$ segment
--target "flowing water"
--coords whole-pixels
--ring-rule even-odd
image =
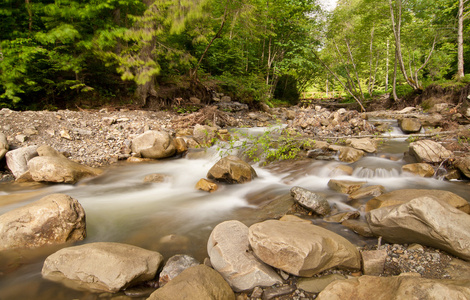
[[[289,197],[289,191],[294,185],[318,192],[323,192],[336,211],[360,210],[366,200],[349,202],[346,196],[330,190],[327,185],[330,178],[361,181],[367,181],[368,185],[381,184],[388,191],[407,188],[441,189],[452,191],[470,201],[470,186],[463,182],[450,182],[432,178],[424,178],[402,173],[403,154],[408,148],[408,143],[403,140],[390,140],[382,144],[378,154],[368,156],[351,165],[354,170],[352,175],[342,175],[337,168],[343,163],[336,160],[328,161],[307,160],[296,162],[283,162],[264,168],[254,165],[258,178],[252,182],[241,185],[221,185],[214,194],[195,190],[195,185],[200,178],[205,178],[208,170],[220,157],[216,149],[190,151],[184,158],[164,160],[150,163],[133,164],[125,163],[109,167],[102,176],[73,185],[24,186],[21,190],[13,185],[0,185],[0,214],[34,201],[50,193],[65,193],[77,199],[85,209],[87,221],[87,238],[80,244],[102,241],[126,243],[161,252],[166,259],[175,254],[189,254],[202,261],[206,256],[206,241],[213,227],[224,220],[237,219],[249,226],[253,223],[285,212],[288,201],[281,201]],[[98,299],[96,295],[85,292],[74,291],[59,284],[43,280],[40,273],[44,259],[64,245],[36,250],[29,250],[0,252],[0,300],[15,299]],[[376,243],[376,239],[364,239],[338,224],[330,223],[315,218],[314,223],[335,231],[360,247],[368,243]],[[143,183],[144,176],[155,173],[168,175],[166,182],[160,183]],[[281,203],[276,206],[267,203]],[[263,131],[258,128],[254,133]]]

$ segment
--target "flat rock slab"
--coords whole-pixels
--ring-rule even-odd
[[[218,299],[222,300],[235,300],[235,295],[229,285],[218,272],[211,268],[204,265],[189,267],[163,287],[156,290],[147,300],[187,299],[196,300]]]
[[[454,193],[447,191],[442,190],[412,189],[402,189],[383,194],[372,199],[367,202],[365,207],[365,211],[368,212],[374,209],[401,204],[402,204],[416,198],[425,197],[425,196],[437,198],[466,213],[470,213],[470,206],[468,202],[463,198]]]
[[[59,244],[82,240],[86,237],[86,232],[85,211],[78,201],[67,195],[61,194],[53,194],[42,198],[35,202],[8,212],[0,216],[0,251],[3,250],[19,248],[35,248],[47,245]]]
[[[217,225],[213,230],[208,240],[207,249],[212,266],[219,272],[235,291],[241,291],[250,290],[257,286],[270,286],[274,284],[283,282],[280,276],[269,266],[259,260],[255,257],[250,249],[248,238],[248,227],[239,221],[234,220],[223,222]]]
[[[299,218],[291,217],[285,221],[277,220],[270,220],[255,224],[250,227],[249,234],[249,238],[250,244],[257,257],[266,263],[274,267],[298,276],[310,277],[324,270],[335,267],[351,269],[360,269],[360,255],[356,247],[344,238],[333,232],[307,222]]]
[[[417,243],[444,250],[456,256],[466,260],[470,260],[470,215],[467,214],[453,207],[440,199],[428,197],[420,197],[400,205],[385,207],[373,210],[366,214],[366,219],[373,234],[377,236],[381,236],[388,242],[401,244],[406,243]]]
[[[428,279],[407,275],[409,276],[400,275],[402,276],[390,277],[363,276],[356,278],[335,281],[330,284],[318,295],[317,300],[371,300],[418,299],[470,299],[470,281],[466,280],[450,280]]]
[[[146,281],[154,279],[157,271],[163,259],[160,253],[125,244],[104,242],[99,242],[73,247],[65,248],[60,250],[46,258],[42,270],[43,277],[49,280],[63,283],[67,286],[75,289],[95,291],[116,292],[124,288]]]

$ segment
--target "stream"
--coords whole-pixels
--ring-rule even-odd
[[[290,196],[290,189],[295,185],[317,192],[324,192],[336,212],[360,210],[368,199],[349,202],[346,195],[330,190],[326,184],[331,178],[347,180],[367,181],[369,185],[383,185],[387,192],[399,189],[411,188],[438,189],[451,191],[470,201],[470,186],[465,182],[441,180],[437,178],[423,178],[401,172],[401,166],[405,164],[402,154],[408,150],[408,143],[403,139],[385,139],[377,154],[370,155],[350,165],[354,170],[352,175],[335,175],[338,165],[345,164],[335,159],[329,161],[312,159],[292,162],[281,162],[265,167],[253,165],[259,177],[252,182],[241,185],[220,185],[218,191],[210,194],[194,188],[198,180],[206,177],[208,170],[221,158],[215,147],[207,150],[190,150],[185,157],[138,164],[121,163],[107,167],[106,171],[102,176],[80,182],[75,185],[24,185],[20,190],[17,185],[0,184],[0,215],[15,208],[33,202],[51,193],[65,193],[78,200],[85,209],[87,224],[87,238],[80,243],[105,242],[116,242],[125,243],[160,252],[167,259],[175,254],[189,254],[202,262],[207,256],[206,247],[207,239],[215,225],[225,220],[236,219],[247,225],[285,213],[285,206],[265,205]],[[71,290],[59,284],[41,279],[41,270],[44,258],[68,244],[34,250],[24,250],[0,252],[0,300],[19,299],[98,299],[99,295]],[[344,236],[358,246],[377,243],[376,239],[361,237],[341,225],[313,218],[313,222]],[[155,173],[168,175],[166,182],[160,183],[143,183],[144,176]]]

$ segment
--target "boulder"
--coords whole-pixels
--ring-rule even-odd
[[[344,162],[351,163],[355,162],[362,158],[364,155],[364,151],[355,149],[356,148],[348,147],[341,147],[339,151],[339,159]]]
[[[249,182],[254,179],[257,175],[254,169],[248,164],[239,158],[235,156],[230,155],[225,157],[220,160],[208,171],[207,178],[215,180],[220,182],[235,183],[242,183]]]
[[[175,141],[175,145],[176,151],[177,154],[181,154],[187,152],[188,148],[187,144],[184,138],[180,137],[177,137],[174,141]]]
[[[287,221],[275,220],[269,220],[252,225],[249,229],[249,238],[250,244],[256,256],[267,264],[284,271],[299,276],[310,277],[327,269],[335,267],[353,269],[359,269],[361,265],[360,260],[360,255],[356,247],[344,238],[335,233],[321,227],[306,222],[300,218],[292,217]],[[292,221],[293,218],[300,221]]]
[[[196,183],[196,187],[194,187],[198,190],[200,190],[208,192],[213,192],[217,190],[218,189],[218,185],[215,183],[209,180],[202,178]]]
[[[42,268],[42,276],[46,279],[57,282],[60,282],[71,288],[79,290],[87,290],[97,292],[117,292],[122,289],[153,279],[163,259],[160,253],[125,244],[105,242],[98,242],[72,247],[64,248],[47,257]]]
[[[410,154],[414,155],[419,162],[434,163],[439,163],[446,159],[450,158],[453,156],[452,152],[448,150],[438,143],[430,140],[422,140],[416,142],[410,143],[409,150]]]
[[[231,300],[235,300],[235,294],[227,283],[218,272],[205,265],[199,265],[188,268],[163,287],[156,290],[147,300],[187,299],[198,300],[216,299]]]
[[[467,157],[457,158],[454,164],[467,178],[470,178],[470,156],[465,156]]]
[[[402,131],[406,134],[419,132],[421,129],[422,124],[421,123],[419,119],[413,118],[403,118],[403,119],[399,121],[399,126]]]
[[[358,150],[362,150],[369,153],[373,153],[377,151],[377,145],[375,141],[369,138],[362,138],[360,139],[350,139],[346,140],[346,143],[350,146]]]
[[[168,132],[162,131],[147,131],[140,135],[136,137],[132,140],[132,151],[138,155],[144,158],[159,159],[173,156],[176,151],[175,145],[173,139]]]
[[[402,166],[402,171],[408,172],[422,177],[432,177],[434,174],[434,168],[430,165],[426,163],[412,163],[414,164],[409,164]]]
[[[174,255],[167,261],[164,267],[160,273],[159,279],[159,283],[160,287],[162,287],[173,279],[186,269],[190,267],[199,265],[201,263],[194,258],[188,255]]]
[[[381,195],[385,192],[385,188],[383,186],[379,185],[375,185],[371,186],[363,187],[349,194],[348,199],[350,200],[354,200],[361,199],[372,196],[372,197],[376,197]]]
[[[366,219],[373,234],[377,236],[381,236],[388,242],[401,244],[406,243],[417,243],[444,250],[456,256],[470,261],[470,233],[467,228],[470,228],[470,216],[467,214],[453,207],[440,199],[428,196],[422,197],[413,199],[403,204],[372,210],[366,214]]]
[[[281,283],[282,280],[276,272],[270,267],[257,259],[252,253],[248,240],[248,227],[239,221],[232,220],[223,222],[217,225],[213,230],[208,240],[207,249],[213,268],[218,271],[236,292],[250,290],[257,286],[270,286],[277,283]]]
[[[451,192],[442,190],[411,189],[403,189],[390,192],[376,197],[370,200],[366,203],[365,210],[367,212],[378,208],[402,204],[416,198],[424,197],[428,196],[437,198],[466,213],[470,213],[470,206],[468,202],[463,198]]]
[[[422,278],[413,275],[403,274],[404,275],[389,277],[365,276],[343,280],[338,280],[331,283],[318,295],[317,300],[354,300],[358,299],[365,300],[375,300],[379,299],[383,300],[404,299],[470,299],[470,285],[468,280],[445,280]]]
[[[328,182],[328,187],[340,193],[350,194],[360,189],[363,185],[367,183],[368,182],[358,181],[340,180],[336,180],[332,179]]]
[[[3,159],[3,158],[7,152],[8,152],[9,148],[8,142],[5,135],[4,134],[0,132],[0,160]]]
[[[47,245],[58,244],[83,240],[86,236],[85,212],[78,201],[64,194],[52,194],[25,206],[10,211],[0,216],[0,250],[20,248],[35,248]]]
[[[314,212],[319,215],[323,216],[329,214],[331,210],[330,206],[327,199],[319,193],[315,193],[300,187],[293,187],[290,191],[295,201],[305,208]]]
[[[63,157],[57,156],[39,156],[31,159],[28,163],[29,171],[33,180],[36,181],[40,181],[60,183],[75,183],[84,178],[97,176],[103,172],[102,170],[82,165]]]
[[[38,156],[37,150],[38,146],[31,146],[27,147],[24,147],[7,152],[5,156],[7,165],[10,170],[16,178],[25,173],[28,169],[28,161],[34,157]]]

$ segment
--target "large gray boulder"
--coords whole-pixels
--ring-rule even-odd
[[[53,194],[42,198],[35,202],[8,212],[0,216],[0,251],[3,250],[19,248],[34,248],[52,244],[58,244],[82,240],[86,237],[86,232],[85,213],[82,207],[78,201],[64,194]]]
[[[38,146],[30,146],[28,147],[24,147],[7,152],[5,156],[7,165],[10,170],[17,179],[19,177],[23,174],[28,170],[28,161],[34,157],[38,156],[37,150]]]
[[[356,247],[344,238],[335,233],[305,221],[296,217],[292,216],[284,220],[270,220],[252,225],[249,229],[249,238],[250,244],[256,256],[266,263],[274,267],[295,275],[309,277],[330,268],[337,267],[351,269],[360,269],[361,265],[360,260],[360,255]]]
[[[173,139],[168,132],[162,131],[148,131],[136,137],[132,141],[132,151],[137,154],[145,158],[158,159],[169,157],[173,156],[176,152],[176,148]]]
[[[323,216],[329,214],[331,210],[330,206],[327,199],[319,193],[315,193],[303,188],[299,187],[294,187],[290,190],[292,197],[293,195],[294,200],[302,206],[314,212],[319,215]]]
[[[470,206],[468,202],[463,198],[454,193],[447,191],[443,190],[411,189],[401,189],[380,195],[370,200],[366,203],[365,210],[367,212],[379,208],[388,206],[392,206],[405,203],[413,199],[423,197],[435,197],[466,213],[470,213]]]
[[[419,119],[415,118],[405,118],[399,121],[399,126],[402,131],[406,134],[419,132],[421,129],[422,124],[421,123]]]
[[[147,298],[147,300],[189,299],[196,300],[206,300],[210,299],[219,300],[235,300],[235,295],[234,293],[228,284],[218,272],[205,265],[199,265],[188,268],[163,287],[158,289]]]
[[[415,156],[418,162],[433,163],[439,163],[446,159],[450,158],[453,156],[452,152],[448,150],[440,144],[430,140],[422,140],[416,142],[410,143],[409,150],[410,153]]]
[[[466,280],[445,280],[422,278],[411,275],[404,275],[389,277],[365,276],[343,280],[337,280],[328,285],[318,296],[316,300],[373,300],[418,299],[434,300],[449,299],[470,299],[470,281]]]
[[[219,272],[236,292],[251,290],[257,286],[270,286],[277,283],[282,283],[282,280],[276,272],[269,266],[260,261],[255,257],[250,249],[248,238],[248,227],[239,221],[234,220],[223,222],[217,225],[213,230],[208,240],[207,249],[212,266]]]
[[[207,178],[221,182],[234,183],[244,183],[252,181],[257,175],[254,169],[248,164],[239,158],[235,156],[230,155],[225,157],[221,159],[208,171]]]
[[[49,280],[62,283],[69,287],[80,290],[115,292],[142,282],[154,279],[157,271],[163,259],[160,253],[140,248],[135,246],[117,243],[99,242],[61,249],[55,253],[46,258],[42,270],[42,276]]]
[[[28,163],[29,171],[31,176],[34,181],[39,181],[61,183],[75,183],[84,178],[97,176],[102,173],[102,170],[82,165],[61,156],[39,156],[31,159]]]
[[[373,234],[377,236],[381,236],[388,242],[401,244],[406,243],[417,243],[441,249],[466,260],[470,260],[470,223],[470,215],[467,214],[453,207],[444,201],[437,198],[427,196],[411,200],[401,205],[385,207],[373,210],[366,214],[366,219]]]

